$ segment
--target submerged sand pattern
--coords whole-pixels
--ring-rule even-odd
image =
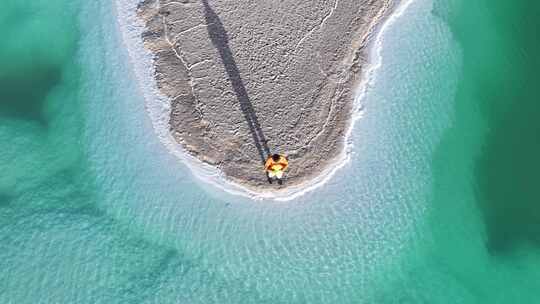
[[[284,187],[305,181],[328,167],[344,148],[344,135],[350,123],[355,89],[360,73],[366,62],[366,45],[373,27],[389,10],[392,0],[277,1],[205,0],[146,0],[139,5],[139,14],[146,23],[146,32],[142,33],[145,44],[155,55],[155,74],[158,86],[162,93],[171,99],[170,130],[174,138],[190,153],[202,161],[218,167],[229,179],[253,189],[276,186],[267,184],[263,168],[264,161],[270,152],[289,155],[290,167]]]

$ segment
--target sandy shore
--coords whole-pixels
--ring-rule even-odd
[[[328,1],[299,3],[295,1],[270,2],[264,1],[181,1],[147,0],[139,4],[139,15],[147,26],[142,34],[145,45],[154,55],[155,79],[160,92],[170,100],[169,127],[172,137],[191,155],[210,166],[218,168],[229,180],[254,192],[265,192],[278,186],[266,184],[262,163],[268,153],[278,152],[289,155],[292,164],[283,190],[299,190],[333,169],[344,158],[345,138],[351,124],[356,89],[367,64],[367,44],[375,28],[391,11],[396,2],[389,0],[365,1]]]

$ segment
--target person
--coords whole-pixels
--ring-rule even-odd
[[[288,160],[286,156],[281,155],[277,154],[272,154],[274,155],[269,156],[265,164],[265,171],[266,171],[269,183],[272,183],[272,179],[275,177],[280,185],[282,184],[282,180],[284,172],[288,167]]]

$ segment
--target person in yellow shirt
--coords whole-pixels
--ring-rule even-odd
[[[269,156],[265,164],[265,170],[267,174],[269,183],[272,183],[272,179],[275,177],[278,181],[278,184],[282,185],[282,180],[284,172],[288,167],[288,160],[286,156],[281,155],[277,154],[272,154],[274,155]]]

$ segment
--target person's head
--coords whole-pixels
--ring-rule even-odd
[[[273,154],[272,157],[273,161],[277,162],[278,161],[280,160],[280,155],[278,154]]]

